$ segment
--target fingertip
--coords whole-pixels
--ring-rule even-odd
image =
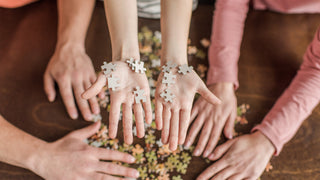
[[[134,174],[135,178],[139,178],[140,174],[138,170],[133,170],[135,171]]]
[[[128,162],[129,163],[134,163],[136,160],[133,156],[129,155]]]
[[[130,145],[133,143],[133,139],[131,138],[126,138],[125,140],[125,144]]]
[[[72,113],[71,111],[69,115],[70,117],[71,118],[74,120],[78,118],[78,113],[74,111]]]
[[[183,145],[185,141],[185,138],[179,138],[179,142],[178,143],[179,145]]]
[[[81,94],[81,98],[83,99],[87,99],[85,100],[89,99],[89,98],[86,91],[85,92]]]
[[[194,156],[200,156],[201,153],[199,149],[195,149],[193,153]]]
[[[214,159],[215,161],[215,155],[216,154],[212,153],[208,156],[208,159],[213,161]]]
[[[55,94],[53,93],[49,94],[48,95],[48,100],[49,102],[53,102],[55,99]]]
[[[92,121],[93,119],[93,117],[91,113],[89,114],[90,113],[84,115],[84,119],[87,121]]]
[[[187,140],[184,144],[185,147],[188,148],[191,146],[191,142]]]
[[[210,152],[206,151],[203,153],[203,158],[204,158],[208,157],[209,153]]]

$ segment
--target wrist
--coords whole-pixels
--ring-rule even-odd
[[[67,51],[65,52],[70,53],[70,51],[77,51],[83,53],[85,52],[85,48],[84,43],[82,43],[71,41],[65,41],[63,42],[57,42],[55,52],[60,52]]]
[[[34,146],[34,150],[27,155],[25,159],[25,168],[26,168],[38,174],[40,174],[40,169],[43,165],[43,163],[41,163],[44,159],[45,157],[44,152],[48,152],[47,151],[46,147],[50,144],[44,141],[40,141],[37,145]]]
[[[266,152],[266,153],[270,154],[274,154],[274,153],[276,149],[272,142],[268,139],[269,138],[265,136],[262,132],[258,130],[259,131],[254,132],[252,135],[256,137],[257,142],[262,143],[264,147],[264,149]]]
[[[118,46],[121,48],[112,48],[112,61],[121,61],[126,62],[128,59],[133,58],[136,60],[140,60],[140,55],[138,45],[137,47],[133,46]]]
[[[186,55],[185,57],[183,56],[166,55],[161,55],[161,64],[164,65],[169,61],[173,62],[178,65],[188,64],[188,61]]]

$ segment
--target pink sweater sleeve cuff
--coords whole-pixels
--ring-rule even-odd
[[[283,93],[274,106],[264,119],[261,124],[253,128],[252,131],[259,130],[272,142],[276,149],[275,155],[279,154],[282,148],[295,134],[304,120],[310,115],[315,106],[319,103],[320,95],[320,28],[319,28],[313,40],[309,46],[304,56],[304,60],[299,71],[287,90]]]

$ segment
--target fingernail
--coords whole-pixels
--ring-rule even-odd
[[[86,118],[91,121],[93,120],[93,118],[92,114],[88,114],[87,116],[86,114]]]
[[[229,134],[228,137],[228,139],[232,139],[233,138],[232,134]]]
[[[140,175],[139,171],[136,171],[135,173],[135,177],[137,177],[137,179]]]
[[[194,151],[194,156],[199,156],[200,155],[200,151],[198,149]]]
[[[214,159],[214,153],[213,153],[207,158],[211,160],[212,159]]]
[[[49,102],[53,102],[53,97],[51,96],[48,97]]]
[[[188,148],[189,148],[191,144],[190,145],[190,141],[188,141],[185,143],[185,147]]]
[[[133,163],[134,162],[137,160],[133,157],[130,157],[129,160],[129,162]]]
[[[77,119],[78,118],[78,114],[74,112],[72,113],[71,114],[71,118],[73,119]]]
[[[209,154],[208,150],[207,152],[206,150],[203,154],[203,157],[206,158]]]

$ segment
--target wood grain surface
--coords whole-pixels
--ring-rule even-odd
[[[72,120],[68,117],[60,96],[52,103],[48,102],[43,89],[43,74],[50,58],[54,51],[56,41],[57,21],[56,1],[44,0],[18,9],[0,9],[0,112],[6,119],[19,128],[39,138],[49,141],[53,141],[63,136],[72,130],[89,125],[81,118],[77,120]],[[305,15],[287,15],[265,11],[250,11],[246,24],[239,65],[239,73],[240,87],[237,92],[238,104],[247,103],[251,105],[251,110],[247,117],[249,124],[237,128],[239,132],[248,133],[253,126],[260,122],[293,78],[302,61],[302,57],[317,28],[320,24],[320,15],[313,14]],[[274,179],[285,180],[320,179],[320,130],[320,107],[318,106],[304,123],[295,136],[284,148],[279,156],[272,158],[273,170],[262,175],[262,180]],[[86,43],[87,52],[92,59],[97,72],[103,60],[111,58],[111,46],[102,3],[98,1],[88,33]],[[200,46],[199,40],[203,38],[210,38],[211,26],[214,5],[200,5],[198,9],[193,13],[190,31],[190,37],[193,45]],[[0,179],[42,179],[33,173],[24,169],[0,163]],[[194,158],[189,166],[187,174],[183,179],[193,179],[208,166],[201,158]],[[160,20],[139,19],[139,27],[146,26],[153,30],[160,30]],[[206,60],[191,63],[194,65],[199,63],[207,64]],[[102,116],[106,117],[106,112],[102,112]]]

